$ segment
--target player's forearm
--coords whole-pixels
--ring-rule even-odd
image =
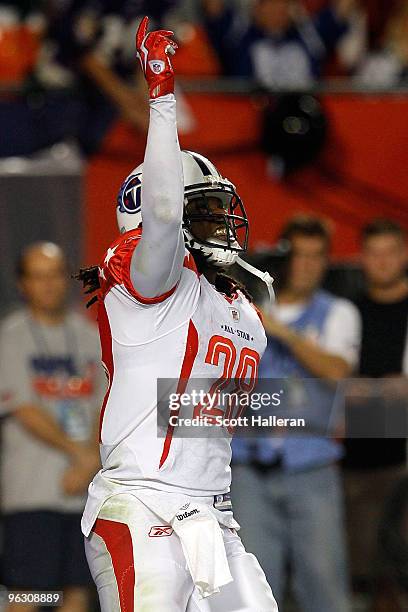
[[[177,136],[176,117],[176,103],[173,93],[150,101],[150,123],[145,157],[144,161],[141,206],[143,225],[142,238],[131,262],[131,277],[133,286],[143,297],[150,298],[165,293],[174,287],[179,280],[183,264],[185,248],[181,228],[182,223],[184,191],[181,154]]]
[[[183,208],[183,177],[180,146],[178,140],[176,117],[176,102],[174,94],[167,95],[150,101],[150,119],[144,164],[142,192],[142,203],[143,233],[151,231],[167,233],[169,226],[181,227]]]
[[[21,406],[15,410],[13,414],[15,419],[31,434],[38,439],[72,457],[76,456],[77,448],[77,444],[68,437],[51,415],[47,414],[43,409],[34,405],[27,404]]]
[[[141,194],[142,233],[139,244],[133,255],[130,270],[133,287],[141,296],[149,298],[159,296],[174,288],[180,277],[182,270],[185,250],[181,227],[183,214],[184,188],[181,153],[178,139],[176,119],[176,102],[174,94],[174,73],[169,57],[177,46],[170,38],[172,33],[160,31],[148,33],[148,17],[141,20],[136,37],[137,51],[148,86],[150,99],[150,116],[147,142],[143,167],[143,174]]]

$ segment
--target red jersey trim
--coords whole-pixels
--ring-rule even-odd
[[[226,294],[222,293],[220,294],[231,304],[233,304],[234,301],[238,299],[239,296],[238,295],[235,291],[231,296],[227,296]]]
[[[200,274],[197,269],[195,261],[193,256],[190,252],[189,254],[185,256],[183,264],[183,268],[184,267],[193,271],[199,278]]]
[[[186,347],[176,393],[180,394],[184,393],[193,368],[194,362],[198,354],[199,342],[198,332],[192,321],[190,319],[188,330]],[[159,465],[159,469],[163,466],[168,456],[174,432],[175,426],[169,424],[168,427],[161,457]],[[180,408],[172,413],[172,417],[178,415]]]
[[[143,304],[147,305],[160,303],[164,301],[174,293],[178,285],[178,283],[168,291],[157,296],[151,297],[146,297],[137,292],[133,285],[131,280],[130,269],[132,257],[142,234],[142,229],[135,229],[124,234],[114,242],[108,250],[114,252],[106,263],[104,262],[100,269],[103,273],[102,280],[102,290],[100,296],[102,299],[115,284],[123,284],[130,295]],[[199,274],[193,256],[189,254],[184,257],[183,267],[193,271],[199,278]]]
[[[102,519],[97,519],[93,527],[92,531],[102,538],[111,557],[119,595],[120,607],[121,612],[134,612],[134,599],[135,577],[133,550],[132,540],[129,528],[126,524],[114,521]]]
[[[143,296],[136,291],[131,281],[130,274],[130,270],[131,260],[133,253],[135,249],[133,249],[126,254],[123,260],[122,267],[122,281],[125,287],[130,294],[140,302],[147,305],[152,304],[161,303],[173,294],[177,287],[178,283],[171,289],[167,292],[150,298]],[[138,247],[136,243],[135,248]]]
[[[112,339],[110,325],[105,305],[103,301],[99,301],[98,316],[98,323],[100,336],[102,356],[102,361],[107,370],[109,381],[108,387],[102,404],[99,423],[99,441],[102,442],[102,430],[103,420],[113,381],[114,373],[114,366],[112,344]]]

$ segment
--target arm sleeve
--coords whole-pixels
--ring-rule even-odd
[[[361,322],[359,313],[357,309],[352,303],[347,300],[339,299],[333,306],[327,320],[323,331],[322,344],[322,348],[332,354],[342,358],[354,368],[356,367],[358,363],[361,340]]]
[[[182,226],[184,187],[181,154],[178,140],[176,122],[176,101],[173,93],[150,101],[150,121],[143,169],[142,200],[142,211],[143,227],[140,242],[132,257],[130,269],[131,281],[135,290],[145,298],[153,298],[172,290],[178,282],[182,271],[185,250]]]

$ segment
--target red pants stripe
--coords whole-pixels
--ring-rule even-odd
[[[134,612],[134,596],[135,576],[132,541],[130,532],[127,525],[119,522],[102,519],[97,519],[93,528],[93,531],[102,538],[111,557],[117,584],[119,596],[121,612]]]

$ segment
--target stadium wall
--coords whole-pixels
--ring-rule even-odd
[[[408,179],[407,164],[408,130],[408,98],[401,95],[332,94],[323,96],[322,101],[330,122],[329,139],[319,162],[296,173],[284,182],[277,182],[268,176],[266,159],[258,145],[261,126],[261,98],[246,95],[208,94],[186,94],[186,100],[192,112],[196,127],[180,138],[183,148],[197,150],[210,157],[226,176],[235,183],[248,211],[251,224],[251,248],[273,243],[283,222],[295,212],[315,212],[330,220],[335,231],[333,255],[340,258],[352,256],[358,250],[358,232],[365,221],[375,216],[391,216],[408,228]],[[123,179],[143,158],[145,138],[119,121],[106,137],[102,150],[89,164],[86,179],[86,262],[91,263],[99,260],[107,245],[116,236],[115,209],[116,193]],[[160,180],[159,168],[156,180]]]

